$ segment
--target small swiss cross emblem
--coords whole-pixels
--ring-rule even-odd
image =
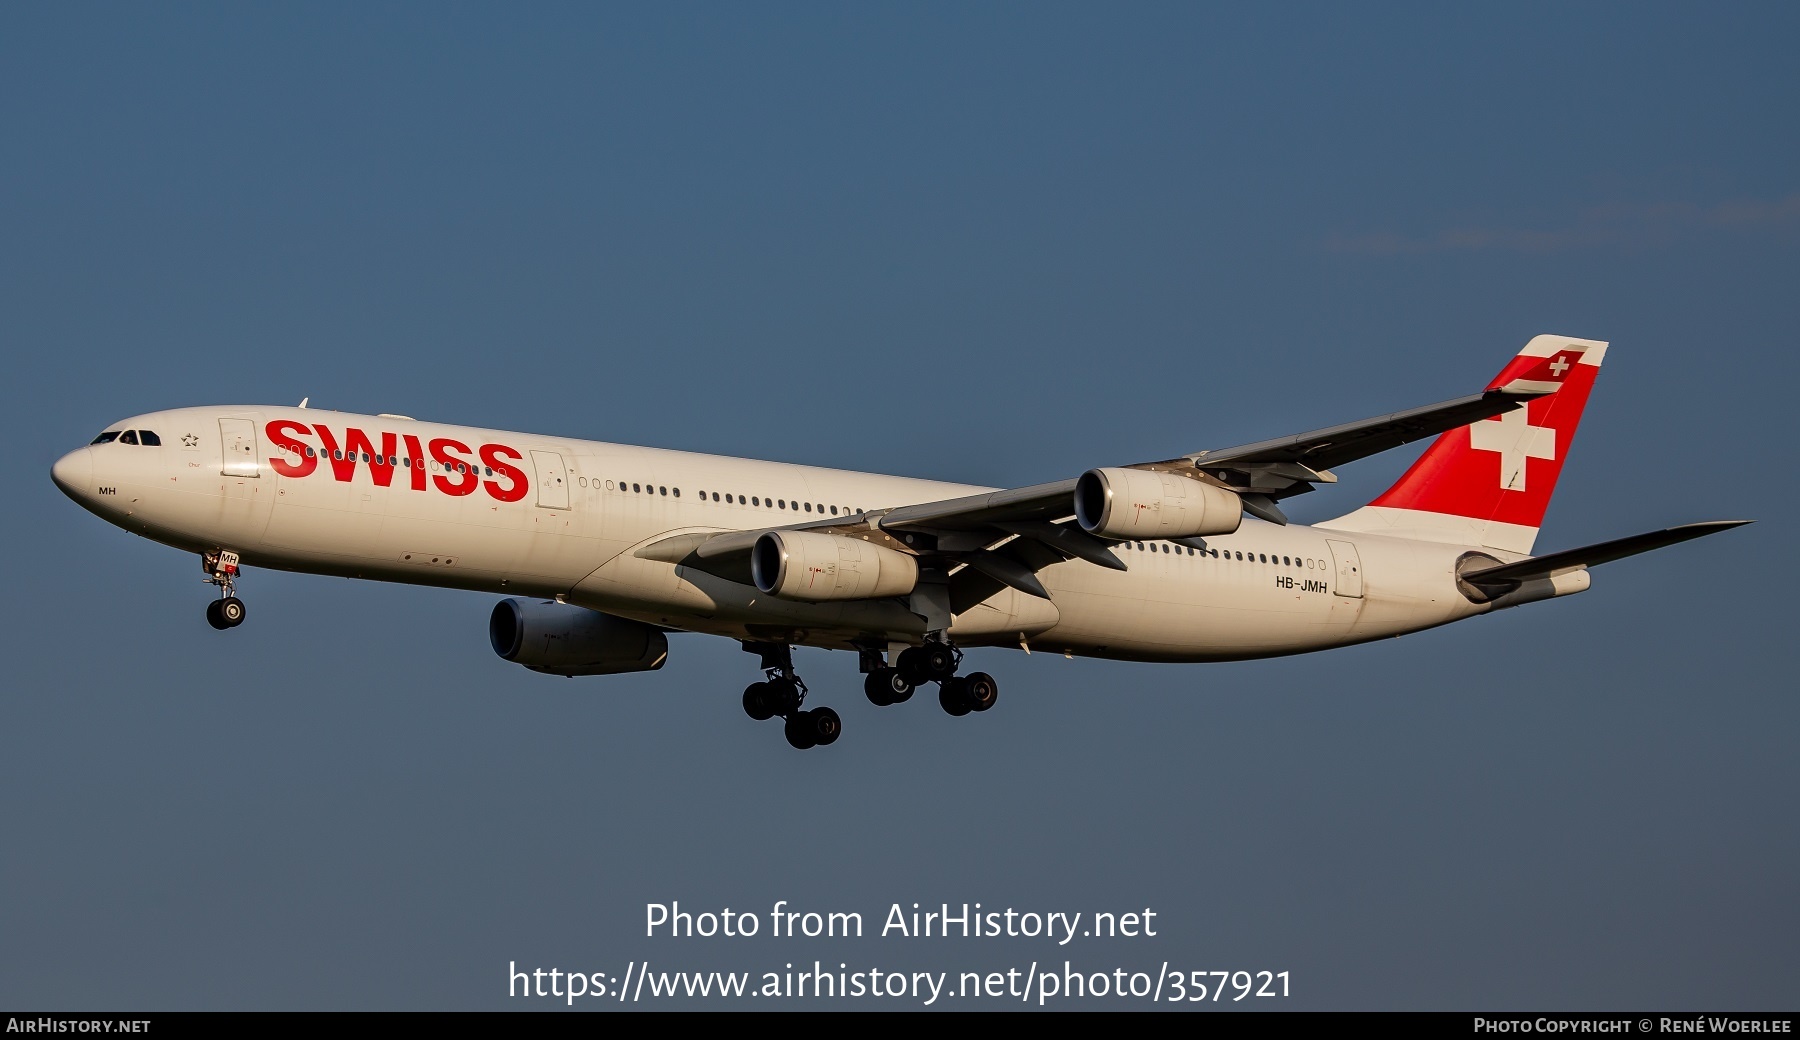
[[[1558,356],[1554,362],[1549,367],[1552,373],[1559,378],[1571,367],[1564,356]]]

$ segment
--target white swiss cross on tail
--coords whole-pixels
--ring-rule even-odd
[[[1520,407],[1440,435],[1405,475],[1368,507],[1329,523],[1350,529],[1378,530],[1407,536],[1529,553],[1546,511],[1607,345],[1603,342],[1540,335],[1532,339],[1487,386],[1487,390],[1534,396]]]
[[[1555,429],[1530,425],[1526,408],[1521,408],[1494,419],[1477,422],[1469,426],[1469,443],[1472,450],[1497,452],[1500,456],[1499,485],[1504,491],[1526,492],[1527,459],[1532,458],[1554,461],[1557,457]]]

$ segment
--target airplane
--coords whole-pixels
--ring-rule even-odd
[[[857,652],[868,700],[890,707],[935,682],[942,710],[959,717],[993,708],[999,684],[988,672],[960,674],[967,647],[1010,647],[1108,659],[1166,662],[1236,661],[1305,653],[1395,636],[1589,589],[1591,567],[1751,522],[1699,522],[1534,557],[1531,551],[1608,345],[1604,341],[1537,335],[1478,394],[1301,434],[1143,463],[1098,468],[1049,484],[1000,489],[342,412],[298,406],[214,406],[155,411],[120,421],[53,464],[53,481],[79,505],[119,528],[200,556],[204,579],[219,590],[205,612],[214,629],[231,630],[246,619],[236,586],[248,566],[503,594],[489,616],[489,644],[502,659],[551,676],[592,676],[661,669],[672,630],[725,636],[757,655],[764,676],[743,691],[743,711],[759,722],[781,717],[787,742],[800,749],[835,743],[842,721],[830,707],[805,707],[809,691],[793,666],[795,645]],[[1333,468],[1434,434],[1437,438],[1393,486],[1364,507],[1311,526],[1289,523],[1279,503],[1337,480]]]

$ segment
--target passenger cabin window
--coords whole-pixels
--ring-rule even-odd
[[[110,431],[101,433],[90,443],[95,445],[109,443],[118,439],[120,435],[119,431]]]

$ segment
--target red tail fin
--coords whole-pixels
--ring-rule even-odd
[[[1367,507],[1326,526],[1382,531],[1439,541],[1455,541],[1528,554],[1547,509],[1607,346],[1602,342],[1544,335],[1533,338],[1488,386],[1489,390],[1510,385],[1556,391],[1503,415],[1443,433],[1396,483]]]

